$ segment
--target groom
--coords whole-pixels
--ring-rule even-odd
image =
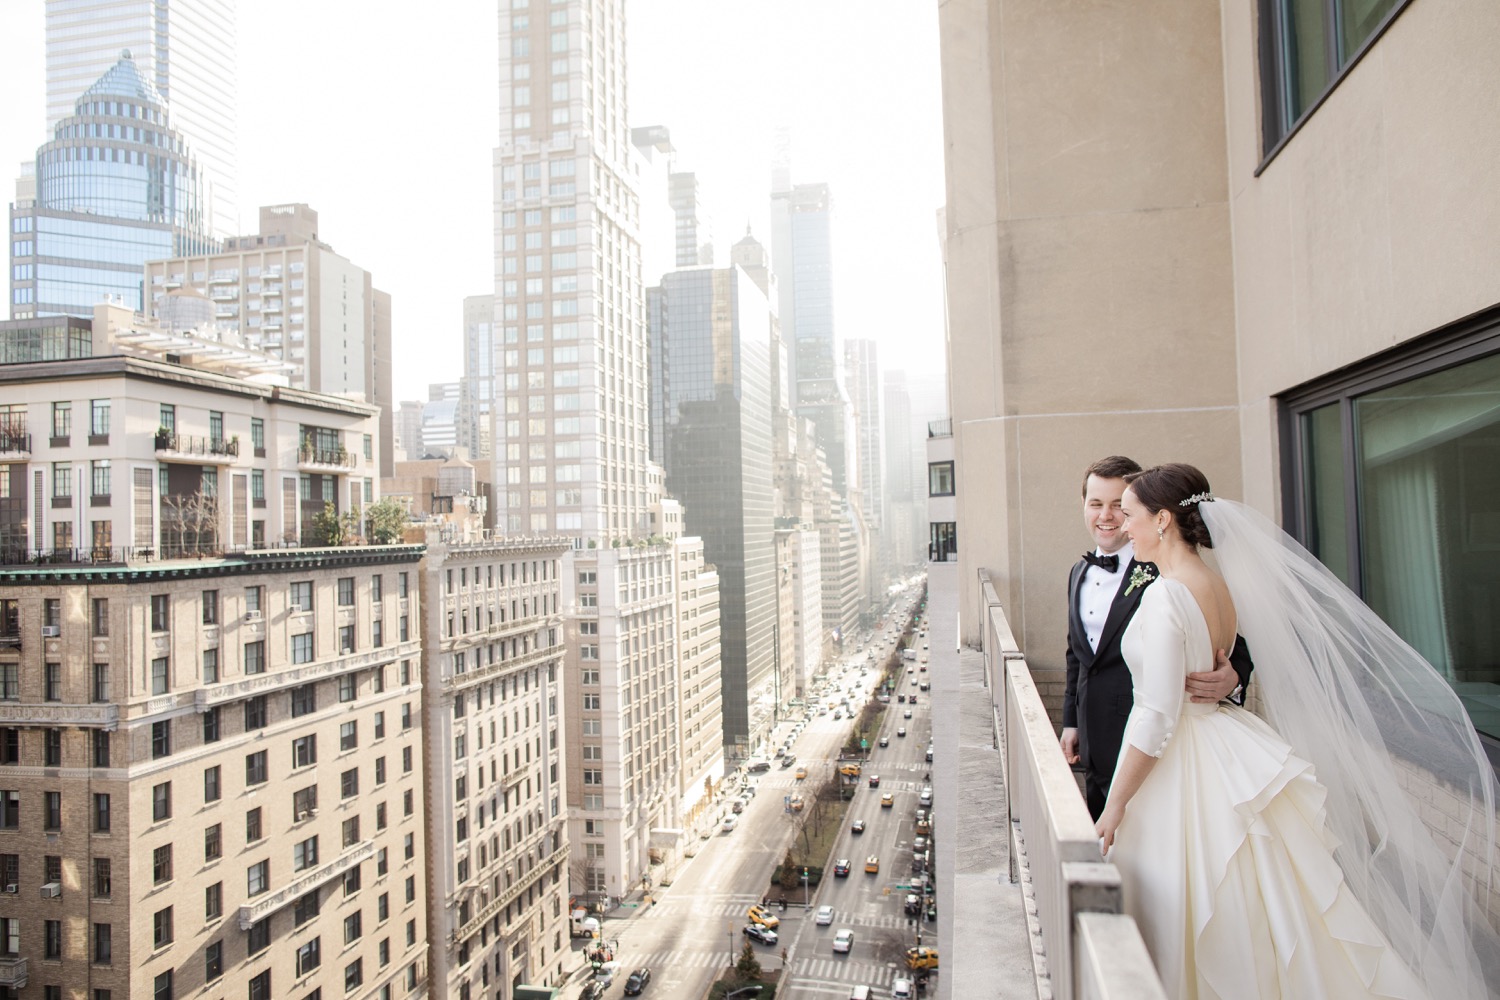
[[[1066,678],[1061,746],[1068,763],[1084,765],[1086,797],[1091,816],[1097,821],[1104,808],[1133,701],[1131,676],[1120,649],[1121,636],[1138,606],[1145,587],[1158,576],[1153,564],[1135,562],[1130,541],[1124,530],[1120,502],[1127,485],[1125,477],[1142,469],[1129,457],[1113,456],[1097,461],[1086,470],[1083,491],[1084,521],[1097,546],[1070,570]],[[1253,666],[1242,639],[1229,659],[1219,650],[1214,671],[1187,674],[1186,691],[1193,702],[1216,702],[1227,698],[1240,705]]]

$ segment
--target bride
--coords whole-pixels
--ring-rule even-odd
[[[1155,563],[1159,577],[1146,591],[1121,645],[1132,674],[1134,702],[1111,791],[1097,827],[1102,849],[1121,871],[1127,908],[1137,922],[1169,996],[1176,998],[1431,997],[1446,1000],[1500,995],[1500,954],[1495,933],[1472,900],[1491,891],[1495,844],[1495,776],[1460,702],[1445,681],[1294,540],[1249,507],[1212,497],[1205,476],[1192,466],[1173,463],[1130,476],[1122,507],[1137,559]],[[1260,698],[1269,722],[1229,704],[1195,704],[1184,699],[1184,673],[1212,668],[1215,649],[1229,649],[1238,630],[1255,651]],[[1436,838],[1419,813],[1417,800],[1440,798],[1448,826]],[[1200,548],[1214,548],[1222,576],[1201,559]]]

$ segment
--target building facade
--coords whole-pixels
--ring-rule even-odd
[[[127,52],[73,96],[72,113],[57,120],[51,140],[38,149],[32,177],[23,178],[10,210],[11,316],[18,319],[54,315],[89,317],[98,303],[114,300],[137,312],[144,308],[142,269],[148,260],[188,253],[206,253],[218,248],[211,234],[206,175],[189,138],[178,129],[165,99]]]
[[[569,843],[563,796],[563,623],[561,603],[561,560],[571,547],[560,539],[491,537],[479,517],[460,510],[428,521],[421,575],[425,615],[423,625],[425,747],[431,803],[428,824],[429,933],[433,992],[457,1000],[478,1000],[526,984],[561,983],[568,942]]]
[[[319,238],[317,212],[303,203],[261,207],[259,232],[230,238],[221,251],[196,254],[175,253],[145,265],[146,296],[144,311],[150,320],[167,321],[174,292],[193,291],[213,304],[213,322],[241,338],[246,345],[289,363],[292,385],[321,393],[359,395],[380,408],[381,450],[377,458],[385,475],[394,461],[394,428],[390,297],[374,287],[371,274],[337,253]]]
[[[491,436],[493,428],[496,374],[498,367],[495,355],[495,301],[493,295],[468,296],[463,301],[464,345],[464,368],[460,386],[457,443],[464,457],[476,462],[489,461],[493,456]]]
[[[221,239],[238,232],[238,141],[237,0],[204,0],[190,4],[169,5],[151,0],[47,0],[45,15],[47,126],[53,129],[71,113],[77,98],[127,51],[171,109],[173,120],[198,152],[203,168],[210,234]]]

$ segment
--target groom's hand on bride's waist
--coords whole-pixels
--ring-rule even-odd
[[[1193,703],[1213,703],[1226,699],[1240,684],[1239,677],[1223,650],[1217,650],[1215,659],[1216,667],[1213,671],[1193,672],[1186,675],[1186,692]]]

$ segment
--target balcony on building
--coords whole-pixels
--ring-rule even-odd
[[[0,955],[0,986],[12,990],[24,989],[28,983],[28,975],[27,958],[17,955]]]
[[[25,429],[24,425],[18,426],[0,426],[0,463],[4,463],[29,460],[31,451],[31,436]]]
[[[155,435],[155,451],[157,460],[163,462],[179,462],[198,465],[210,464],[231,465],[239,454],[239,442],[237,438],[215,438],[207,436],[194,436],[180,434],[160,428]]]

